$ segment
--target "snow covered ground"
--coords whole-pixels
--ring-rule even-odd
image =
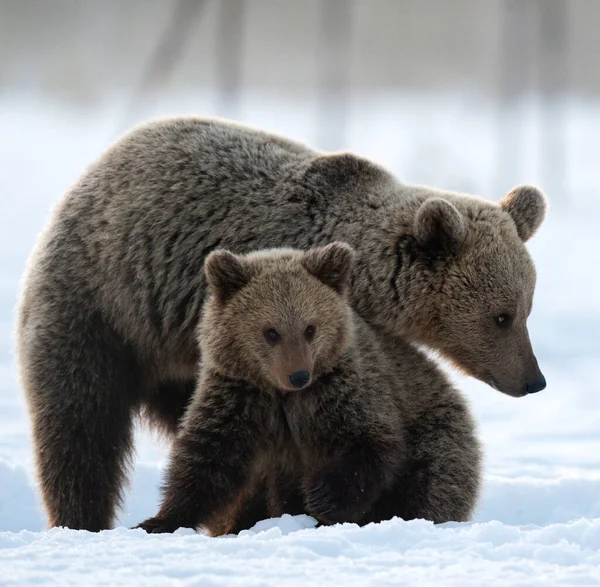
[[[599,584],[600,580],[600,337],[598,253],[600,249],[600,202],[595,151],[589,137],[600,132],[600,107],[573,103],[567,108],[566,193],[556,193],[543,184],[552,204],[549,219],[529,246],[538,267],[538,284],[530,328],[532,341],[549,387],[538,395],[517,400],[501,395],[481,383],[452,374],[471,402],[486,450],[486,485],[474,522],[436,527],[423,521],[406,523],[396,520],[360,529],[352,525],[314,529],[312,520],[304,517],[267,521],[241,536],[213,539],[183,531],[174,536],[148,536],[125,528],[156,512],[160,471],[167,449],[145,431],[139,431],[133,482],[117,529],[96,535],[56,529],[46,533],[33,478],[27,414],[19,389],[12,353],[12,313],[25,260],[52,204],[99,151],[115,138],[122,103],[116,100],[89,111],[76,111],[25,97],[0,97],[0,585],[90,582],[112,584],[295,585],[309,582],[354,585],[422,584],[471,585]],[[351,125],[344,145],[381,162],[407,181],[472,191],[497,200],[504,194],[491,191],[497,180],[493,105],[448,97],[444,102],[381,97],[353,101]],[[314,104],[271,102],[263,97],[243,103],[240,119],[315,143]],[[503,181],[506,190],[515,183],[542,181],[536,149],[540,122],[535,115],[523,118],[521,168]],[[173,100],[146,114],[215,112],[209,96]]]
[[[3,570],[2,585],[20,585],[27,583],[134,585],[242,585],[246,586],[327,584],[332,585],[460,585],[597,585],[600,580],[600,519],[581,519],[570,523],[521,527],[495,522],[437,527],[420,519],[406,523],[396,520],[360,528],[352,525],[312,529],[310,518],[286,518],[276,521],[266,521],[261,527],[238,536],[214,539],[181,531],[172,536],[144,534],[142,530],[131,531],[119,529],[95,535],[63,530],[53,530],[45,534],[26,532],[0,534],[0,566]]]

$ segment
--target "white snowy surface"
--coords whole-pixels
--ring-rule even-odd
[[[393,520],[361,529],[351,525],[315,529],[312,519],[304,517],[265,521],[242,536],[214,539],[184,531],[172,536],[151,536],[125,529],[156,512],[161,469],[168,450],[144,430],[138,430],[137,455],[130,491],[116,530],[95,534],[58,529],[47,532],[34,481],[27,413],[19,388],[12,352],[13,310],[25,261],[52,205],[89,162],[117,135],[122,102],[106,103],[84,112],[22,96],[0,96],[0,585],[47,584],[113,584],[290,585],[322,584],[367,585],[481,585],[596,584],[600,583],[600,278],[597,259],[600,248],[600,201],[596,143],[589,138],[600,134],[600,106],[567,103],[565,192],[544,187],[552,205],[547,221],[529,246],[538,269],[538,286],[529,325],[533,344],[549,387],[538,395],[516,400],[502,395],[482,384],[449,371],[471,403],[485,448],[485,487],[473,523],[434,526],[426,522]],[[493,104],[450,98],[408,100],[400,97],[357,97],[351,105],[351,124],[344,145],[386,165],[406,181],[467,190],[497,200],[504,194],[491,191],[498,175]],[[263,96],[245,101],[239,119],[313,143],[316,137],[314,102],[278,103]],[[521,167],[503,181],[505,190],[519,182],[537,182],[543,179],[536,151],[540,120],[527,114],[522,132]],[[209,97],[174,99],[142,115],[215,112]]]
[[[182,530],[173,535],[146,536],[143,531],[119,529],[95,534],[66,530],[52,530],[44,534],[23,531],[17,534],[0,533],[0,566],[3,570],[2,585],[31,583],[131,585],[242,585],[246,586],[327,584],[349,586],[378,585],[478,585],[592,585],[600,582],[600,520],[581,519],[569,523],[519,527],[498,522],[446,525],[439,527],[422,520],[402,522],[397,519],[360,528],[353,525],[313,529],[310,518],[285,516],[279,520],[265,522],[237,537],[209,538]]]

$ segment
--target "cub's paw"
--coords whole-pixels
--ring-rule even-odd
[[[181,525],[175,521],[157,517],[150,518],[139,524],[132,529],[140,528],[144,530],[148,533],[174,533]]]
[[[316,476],[306,491],[305,502],[307,511],[323,524],[332,524],[348,522],[359,522],[369,509],[369,504],[362,499],[364,495],[364,488],[357,478],[352,479],[338,471],[330,471],[330,472]]]
[[[326,524],[349,522],[358,523],[366,519],[367,515],[382,493],[388,478],[391,474],[373,451],[359,447],[350,451],[315,474],[305,485],[305,506],[308,512],[320,522]]]

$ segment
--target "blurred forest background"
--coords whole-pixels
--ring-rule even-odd
[[[293,109],[303,122],[295,133],[322,149],[369,148],[387,130],[400,136],[386,141],[384,161],[409,180],[426,181],[434,174],[422,168],[446,168],[462,136],[489,143],[494,163],[485,162],[486,173],[454,164],[453,188],[473,187],[500,194],[521,178],[553,186],[553,191],[560,200],[577,172],[571,162],[587,149],[577,131],[568,127],[573,101],[596,101],[600,94],[599,42],[600,2],[594,0],[218,0],[3,0],[0,5],[0,85],[2,92],[39,97],[72,110],[88,112],[106,107],[106,101],[120,100],[120,108],[112,108],[114,134],[150,116],[180,112],[173,102],[187,98],[185,110],[258,122],[293,132],[272,109],[274,104],[298,104]],[[388,103],[404,103],[412,97],[423,104],[445,98],[450,104],[443,114],[434,106],[401,113],[412,123],[403,130]],[[452,150],[440,144],[433,127],[436,119],[442,122],[437,131],[459,132]],[[251,104],[263,100],[269,105],[260,117]],[[478,114],[487,121],[484,131],[472,128]],[[433,121],[428,110],[438,111]],[[407,141],[412,154],[405,156]]]
[[[16,376],[12,338],[14,307],[26,259],[55,202],[91,161],[126,129],[153,116],[190,114],[224,116],[278,132],[325,150],[351,149],[384,165],[404,181],[469,192],[497,201],[517,183],[536,183],[546,192],[550,203],[549,219],[529,245],[538,268],[538,284],[530,326],[533,343],[549,385],[538,403],[515,403],[472,380],[459,382],[472,399],[493,466],[520,462],[524,470],[544,462],[550,467],[571,466],[575,450],[600,470],[600,456],[591,456],[590,446],[600,447],[598,416],[600,389],[596,376],[600,361],[600,281],[596,251],[600,250],[600,208],[597,139],[600,134],[600,0],[0,0],[0,413],[5,417],[0,439],[0,459],[30,461],[27,417]],[[526,434],[534,424],[540,432],[536,439]],[[577,444],[586,425],[587,441]]]

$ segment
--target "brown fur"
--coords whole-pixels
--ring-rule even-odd
[[[310,248],[341,239],[357,250],[350,292],[352,306],[365,321],[391,336],[426,344],[444,353],[468,372],[515,397],[540,386],[540,375],[525,325],[532,301],[536,273],[521,239],[530,236],[542,220],[545,202],[535,188],[518,188],[502,206],[466,195],[402,184],[373,162],[348,153],[323,155],[292,141],[233,123],[211,119],[182,118],[150,122],[128,133],[94,162],[61,200],[37,245],[24,279],[17,324],[18,355],[22,382],[29,403],[39,481],[50,524],[93,530],[110,527],[125,478],[133,417],[141,411],[168,433],[174,432],[191,396],[199,360],[196,330],[206,289],[202,263],[213,249],[226,248],[236,253],[272,247]],[[500,329],[493,320],[500,314],[512,315],[511,327]],[[402,354],[405,343],[399,340],[397,353]]]
[[[323,523],[354,522],[362,524],[398,516],[408,519],[420,517],[439,522],[468,520],[476,502],[480,481],[480,454],[472,420],[461,397],[436,371],[423,373],[424,361],[410,346],[401,350],[352,313],[346,299],[352,263],[352,250],[346,245],[337,243],[305,252],[283,249],[258,252],[238,257],[226,251],[213,251],[205,263],[210,294],[198,336],[203,359],[199,385],[172,450],[160,513],[139,525],[150,532],[171,532],[180,527],[205,527],[213,536],[241,528],[253,520],[239,520],[247,501],[263,495],[266,515],[309,513]],[[292,355],[310,356],[311,383],[294,391],[279,372],[297,369],[278,351],[287,344]],[[276,344],[264,336],[271,329],[281,334]],[[314,327],[314,337],[305,335],[308,326]]]

